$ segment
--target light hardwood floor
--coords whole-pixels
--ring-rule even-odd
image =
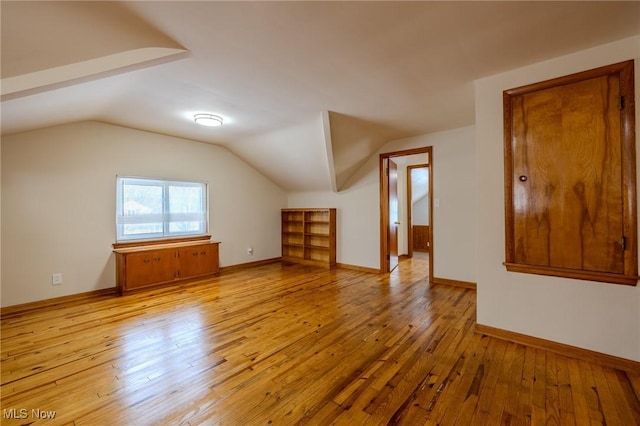
[[[233,272],[195,284],[122,296],[102,296],[7,317],[2,320],[2,424],[146,425],[203,424],[246,425],[364,425],[397,424],[410,425],[587,424],[640,425],[640,376],[473,333],[476,305],[474,290],[429,284],[426,260],[405,260],[390,276],[341,269],[327,270],[298,265],[273,264]],[[56,413],[52,420],[37,420],[35,410]],[[26,414],[26,419],[7,419]]]

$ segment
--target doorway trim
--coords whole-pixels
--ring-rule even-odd
[[[427,168],[427,169],[431,166],[427,163],[425,164],[420,164],[407,166],[407,174],[406,181],[407,195],[406,199],[407,203],[407,230],[408,252],[408,256],[409,258],[413,257],[413,230],[412,207],[412,196],[413,192],[412,175],[412,171],[416,169]],[[430,181],[429,179],[428,190],[429,206],[432,204],[431,195],[432,190]],[[430,179],[430,173],[428,169],[427,171]],[[431,212],[431,207],[429,207],[429,214]],[[429,241],[429,248],[431,245],[431,241]],[[429,223],[431,218],[429,216]]]
[[[429,174],[429,189],[430,197],[433,196],[433,150],[431,146],[418,148],[379,154],[379,161],[380,214],[380,273],[389,273],[389,216],[389,191],[385,165],[385,160],[391,158],[424,153],[428,154]],[[435,246],[433,240],[433,231],[435,223],[433,216],[433,203],[430,203],[429,208],[430,225],[429,234],[430,245],[429,262],[429,280],[431,283],[434,275],[433,262],[435,254]]]

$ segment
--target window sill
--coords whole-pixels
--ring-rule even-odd
[[[157,245],[178,243],[199,241],[210,240],[212,235],[200,235],[198,236],[180,237],[170,238],[156,239],[136,240],[132,240],[124,242],[117,242],[112,245],[114,249],[145,246],[152,245]]]

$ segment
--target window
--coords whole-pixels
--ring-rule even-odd
[[[117,241],[178,237],[188,235],[202,235],[207,233],[208,227],[208,215],[207,184],[202,182],[177,181],[173,180],[132,177],[117,177],[117,190],[116,215]]]

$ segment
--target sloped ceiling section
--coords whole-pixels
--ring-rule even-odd
[[[274,131],[236,141],[232,150],[242,159],[252,165],[260,172],[286,191],[292,192],[315,191],[325,191],[332,186],[332,178],[329,165],[332,161],[331,157],[332,153],[328,148],[325,139],[325,115],[320,113],[297,124]]]
[[[474,80],[640,33],[640,2],[592,1],[529,2],[403,1],[79,1],[0,1],[0,6],[2,103],[1,130],[3,135],[77,121],[94,120],[226,147],[287,191],[347,191],[364,163],[387,141],[474,124]],[[194,125],[193,114],[205,112],[220,115],[226,124],[213,129]]]
[[[187,54],[187,50],[115,2],[2,2],[2,15],[8,19],[2,19],[2,65],[0,69],[1,77],[2,101],[62,87],[95,78],[104,77],[138,68],[181,58]],[[95,43],[96,35],[100,37],[101,43]]]
[[[367,159],[388,141],[405,137],[411,135],[402,129],[334,112],[329,111],[330,128],[332,144],[332,151],[334,164],[336,185],[338,190],[344,190],[346,182],[357,172]]]

